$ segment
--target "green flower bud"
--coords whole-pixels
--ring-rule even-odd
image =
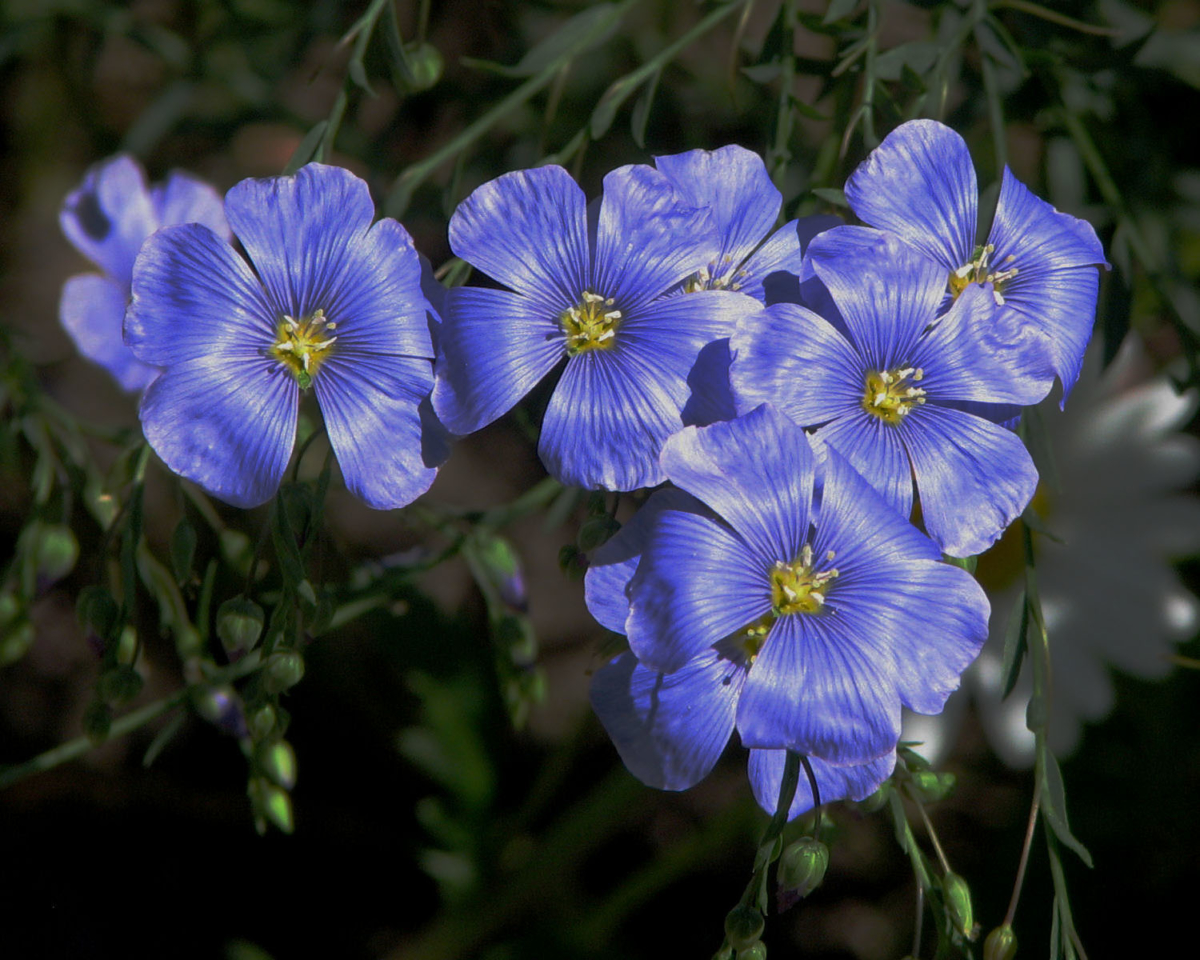
[[[737,950],[736,960],[766,960],[767,952],[765,944],[760,940],[741,950]]]
[[[139,694],[144,684],[142,676],[131,665],[118,665],[102,672],[97,683],[97,694],[101,700],[109,704],[119,705],[129,702]]]
[[[292,651],[274,653],[268,660],[263,675],[263,682],[269,693],[280,693],[298,684],[304,675],[304,662],[302,657],[299,653]]]
[[[263,745],[259,751],[259,762],[264,774],[275,783],[286,790],[290,790],[295,785],[297,773],[296,757],[292,746],[285,740],[278,740],[272,743]]]
[[[12,591],[6,591],[0,594],[0,629],[6,628],[17,620],[22,611],[21,603]]]
[[[197,630],[189,624],[185,624],[179,628],[174,633],[176,648],[179,657],[185,661],[197,656],[202,652],[202,646],[200,636]]]
[[[109,591],[100,585],[88,585],[81,590],[76,605],[77,616],[81,626],[86,632],[91,633],[104,640],[116,639],[113,635],[119,616],[119,607]]]
[[[828,846],[812,837],[802,837],[785,848],[780,856],[777,875],[777,880],[781,894],[786,892],[798,899],[805,897],[820,885],[828,868],[829,856]]]
[[[243,737],[248,734],[242,701],[236,690],[228,684],[214,687],[202,688],[193,693],[193,703],[198,714],[224,732],[237,737]]]
[[[940,773],[929,770],[918,770],[910,772],[912,788],[917,798],[924,803],[931,803],[943,800],[952,790],[956,783],[956,776],[952,773],[946,772]]]
[[[756,907],[746,904],[740,904],[728,912],[725,921],[725,930],[726,938],[731,946],[740,953],[759,941],[765,927],[763,915]]]
[[[69,574],[74,567],[79,555],[79,544],[72,530],[64,525],[48,525],[42,527],[36,536],[34,551],[34,560],[39,583],[44,587],[56,582]]]
[[[975,934],[974,929],[973,910],[969,888],[965,880],[959,875],[949,871],[943,878],[942,883],[946,907],[951,920],[958,932],[969,939],[974,939]]]
[[[561,547],[558,556],[558,562],[561,569],[569,580],[581,580],[587,569],[587,562],[585,557],[575,544],[566,544]]]
[[[170,547],[170,557],[173,571],[177,582],[182,584],[190,578],[191,574],[197,542],[197,535],[194,527],[185,515],[177,524],[171,538]]]
[[[0,666],[17,661],[25,655],[33,644],[36,634],[34,626],[29,620],[22,617],[4,627],[0,632]]]
[[[250,781],[249,790],[257,815],[261,818],[259,832],[264,832],[268,822],[284,833],[291,834],[294,828],[294,819],[291,801],[287,792],[264,778],[258,777]]]
[[[577,546],[585,553],[595,549],[611,538],[620,529],[621,525],[613,517],[606,515],[591,517],[581,525],[577,538]]]
[[[874,813],[880,810],[887,804],[890,794],[892,784],[891,780],[886,780],[878,787],[875,792],[861,801],[856,802],[858,809],[865,813]]]
[[[996,928],[991,931],[985,941],[983,955],[984,960],[1012,960],[1017,950],[1017,942],[1012,926],[1007,924]]]
[[[265,619],[263,609],[257,604],[243,595],[224,601],[217,612],[216,631],[229,660],[236,660],[254,648],[262,634]]]
[[[253,548],[249,537],[240,531],[227,529],[220,533],[219,540],[220,550],[223,558],[240,576],[244,576],[250,571],[250,566],[253,561]]]
[[[254,740],[259,741],[264,740],[274,732],[277,722],[277,716],[274,707],[269,704],[265,704],[257,709],[250,718],[248,724],[249,733]]]
[[[422,43],[406,51],[406,56],[411,75],[407,82],[410,89],[415,93],[430,89],[440,80],[445,65],[442,56],[436,47],[428,43]]]
[[[137,657],[138,647],[137,634],[132,626],[127,625],[122,629],[117,642],[117,663],[132,664]]]

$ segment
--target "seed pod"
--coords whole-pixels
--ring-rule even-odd
[[[739,953],[759,941],[765,926],[763,916],[757,908],[746,904],[740,904],[728,912],[725,921],[725,931],[728,942]]]
[[[803,837],[786,847],[780,856],[777,877],[781,893],[788,893],[799,899],[805,897],[820,885],[828,868],[829,854],[828,847],[822,842],[811,837]]]
[[[263,678],[266,689],[271,693],[280,693],[298,684],[304,675],[304,662],[302,656],[298,653],[291,650],[274,654],[270,657],[264,670]]]
[[[983,954],[984,960],[1012,960],[1017,950],[1017,943],[1014,931],[1011,925],[1006,924],[992,930],[985,941]]]
[[[955,927],[965,938],[974,939],[974,931],[973,910],[969,888],[965,880],[957,874],[948,871],[942,879],[946,908]]]
[[[224,601],[217,612],[216,631],[229,660],[236,660],[254,648],[262,634],[265,617],[261,607],[242,595]]]

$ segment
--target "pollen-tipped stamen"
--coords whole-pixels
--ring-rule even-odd
[[[615,301],[590,291],[584,291],[578,304],[569,308],[560,315],[560,323],[566,335],[566,348],[569,356],[596,349],[609,349],[616,343],[616,332],[623,315],[621,310],[611,309]]]
[[[865,411],[892,426],[900,424],[914,407],[926,403],[926,391],[920,387],[908,386],[909,382],[919,382],[925,377],[922,368],[903,367],[887,371],[870,371],[866,374],[862,404]]]
[[[800,613],[812,614],[821,611],[826,601],[828,585],[840,575],[837,568],[815,570],[812,546],[805,544],[798,558],[790,562],[778,561],[771,567],[769,574],[772,602],[772,612],[776,617]],[[833,551],[826,553],[826,562],[833,562]]]
[[[337,324],[326,319],[323,309],[318,309],[308,316],[297,319],[289,315],[283,315],[278,326],[275,344],[271,347],[270,352],[293,376],[302,389],[308,389],[319,367],[338,338],[328,335],[337,329]]]

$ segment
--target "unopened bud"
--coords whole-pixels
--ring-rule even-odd
[[[1017,943],[1014,931],[1011,925],[1006,924],[992,930],[985,941],[983,955],[984,960],[1012,960],[1017,950]]]
[[[247,736],[247,730],[242,701],[237,692],[229,684],[201,689],[193,693],[193,702],[198,713],[225,733],[238,737]]]
[[[428,43],[422,43],[412,49],[408,49],[406,57],[411,75],[407,85],[414,93],[430,89],[440,80],[444,67],[444,60],[437,48]]]
[[[248,724],[250,736],[255,740],[260,741],[266,739],[275,729],[277,721],[276,710],[269,704],[265,704],[257,709],[250,718]]]
[[[0,666],[20,660],[28,651],[34,642],[36,634],[34,626],[28,619],[21,618],[11,622],[0,630]]]
[[[136,697],[144,685],[143,678],[134,667],[126,664],[120,664],[103,672],[97,681],[97,695],[106,703],[117,705],[127,703]]]
[[[265,824],[270,823],[282,832],[290,834],[294,828],[294,821],[291,801],[287,792],[264,778],[256,777],[250,781],[249,790],[256,812],[264,822],[260,825],[265,831]]]
[[[279,693],[289,689],[299,683],[304,674],[304,661],[299,653],[292,651],[274,653],[268,660],[263,675],[264,684],[269,693]]]
[[[227,655],[231,661],[235,661],[254,648],[262,634],[264,622],[264,612],[258,604],[243,596],[238,596],[223,602],[218,610],[216,625],[217,634]]]
[[[286,790],[290,790],[296,784],[297,766],[294,750],[286,740],[278,740],[259,749],[259,762],[264,774],[275,783]]]
[[[862,800],[857,802],[858,809],[865,813],[874,813],[880,810],[887,804],[891,790],[891,780],[886,780],[871,795]]]
[[[79,554],[78,542],[72,530],[64,525],[49,525],[41,527],[36,536],[34,556],[38,582],[43,589],[68,575],[74,567]]]
[[[119,607],[109,591],[98,585],[88,585],[81,590],[76,604],[77,616],[81,626],[87,633],[95,635],[105,641],[112,640],[119,615]]]
[[[959,875],[948,871],[942,881],[946,907],[952,922],[959,933],[968,939],[974,939],[975,934],[974,929],[973,910],[969,888],[965,880]]]
[[[783,900],[788,900],[786,906],[791,906],[796,900],[804,898],[820,885],[828,868],[829,856],[828,846],[812,837],[802,837],[785,848],[780,856],[777,876],[781,905],[784,909]]]
[[[767,950],[765,944],[760,940],[743,949],[737,951],[736,960],[766,960],[767,954]]]
[[[725,921],[725,934],[730,945],[739,952],[744,950],[759,941],[765,926],[762,914],[756,907],[746,904],[740,904],[728,912]]]
[[[940,773],[930,770],[917,770],[911,772],[911,785],[916,796],[922,803],[931,803],[943,800],[954,788],[956,781],[955,774],[947,772]]]
[[[577,538],[577,546],[585,553],[595,549],[607,541],[620,529],[621,525],[611,516],[605,514],[587,519],[581,526]]]
[[[575,544],[566,544],[559,549],[558,562],[561,569],[569,580],[581,580],[587,569],[587,559]]]

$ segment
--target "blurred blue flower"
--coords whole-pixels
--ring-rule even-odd
[[[139,361],[122,340],[122,324],[130,292],[134,261],[145,239],[161,226],[192,222],[202,223],[227,240],[230,236],[220,197],[213,188],[185,173],[172,172],[166,181],[148,188],[144,172],[132,156],[116,155],[90,168],[80,185],[65,198],[59,213],[60,226],[70,243],[104,272],[70,277],[63,287],[59,309],[60,321],[82,355],[106,369],[127,392],[144,389],[160,371]]]
[[[1037,358],[1019,344],[1020,336],[993,308],[992,297],[976,284],[965,289],[946,313],[938,317],[946,282],[944,271],[890,234],[859,227],[837,227],[814,238],[808,252],[814,272],[827,291],[837,315],[829,320],[798,304],[777,304],[745,319],[732,338],[731,386],[740,413],[770,401],[800,426],[817,429],[816,438],[841,453],[904,518],[912,514],[914,475],[926,530],[947,554],[964,557],[984,551],[1023,510],[1036,488],[1037,472],[1021,441],[1010,431],[961,408],[964,403],[1025,405],[1040,400],[1047,390]]]
[[[375,211],[366,183],[344,169],[310,163],[294,176],[242,181],[227,194],[225,211],[249,262],[205,226],[194,224],[164,228],[148,240],[134,268],[133,296],[126,322],[126,338],[138,359],[165,370],[143,396],[140,413],[146,438],[168,467],[232,505],[246,507],[264,503],[277,490],[294,445],[301,392],[313,389],[348,489],[370,506],[383,509],[405,505],[428,488],[436,473],[430,449],[432,426],[419,409],[432,388],[432,350],[418,256],[404,227],[388,218],[371,225]]]
[[[1087,222],[1058,211],[1032,193],[1005,168],[993,223],[984,245],[976,246],[978,193],[975,173],[965,141],[953,130],[933,120],[914,120],[897,127],[865,160],[845,183],[845,196],[851,208],[864,223],[896,234],[920,253],[940,265],[949,297],[956,297],[969,286],[989,283],[998,310],[1015,313],[1037,331],[1047,390],[1056,374],[1063,385],[1063,402],[1077,379],[1094,321],[1098,287],[1098,266],[1108,266],[1094,229]]]
[[[657,456],[664,440],[683,426],[681,411],[689,395],[688,376],[703,345],[730,335],[738,318],[758,306],[751,298],[726,290],[703,290],[686,297],[668,295],[718,256],[720,243],[710,211],[685,204],[666,176],[646,166],[623,166],[604,177],[604,196],[591,226],[585,195],[562,167],[550,166],[506,174],[477,188],[457,209],[448,228],[453,252],[510,289],[463,287],[448,290],[441,328],[433,405],[443,423],[455,434],[469,434],[501,416],[560,364],[565,364],[544,416],[538,453],[549,472],[564,483],[592,489],[630,490],[663,482]]]
[[[937,713],[986,638],[988,605],[981,589],[966,572],[941,562],[937,546],[905,521],[835,452],[818,465],[803,431],[767,404],[734,421],[684,430],[665,443],[663,469],[677,488],[657,493],[619,534],[595,553],[585,581],[588,607],[602,625],[627,635],[631,651],[596,673],[591,694],[593,705],[630,770],[647,784],[682,790],[700,780],[716,762],[735,727],[751,754],[751,775],[760,803],[773,810],[786,749],[811,757],[824,799],[866,796],[891,772],[903,705],[922,713]],[[797,803],[812,804],[804,782]]]

